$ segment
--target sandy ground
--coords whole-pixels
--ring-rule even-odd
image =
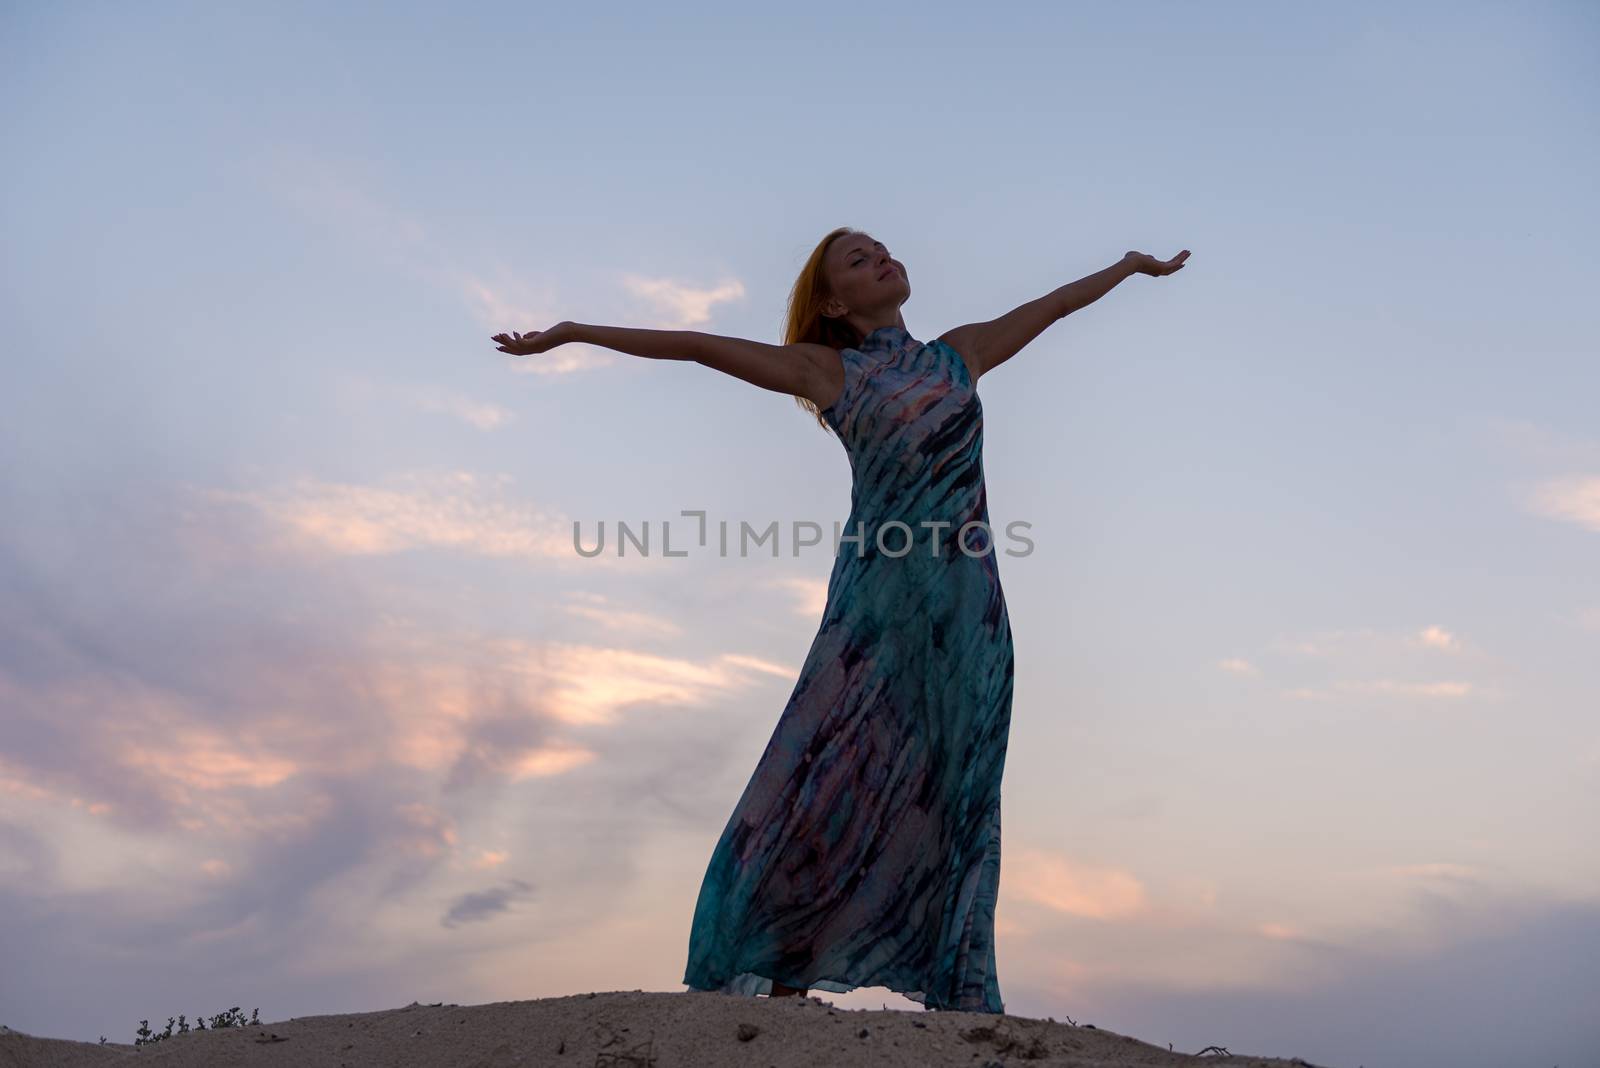
[[[252,1027],[177,1035],[153,1045],[98,1044],[34,1037],[0,1027],[0,1067],[90,1068],[134,1062],[183,1068],[244,1065],[283,1068],[498,1068],[505,1066],[580,1066],[584,1068],[818,1068],[822,1066],[955,1066],[985,1068],[1001,1065],[1073,1066],[1079,1068],[1213,1064],[1267,1068],[1318,1068],[1302,1060],[1251,1056],[1222,1049],[1173,1051],[1088,1025],[981,1013],[838,1009],[816,998],[749,998],[711,992],[601,992],[476,1006],[418,1005],[373,1013],[301,1017]]]

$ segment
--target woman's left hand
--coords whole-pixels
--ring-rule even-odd
[[[1130,263],[1136,273],[1158,276],[1168,275],[1182,268],[1186,259],[1190,255],[1189,250],[1184,250],[1169,260],[1162,261],[1148,254],[1136,251],[1128,251],[1124,258],[1124,262]]]

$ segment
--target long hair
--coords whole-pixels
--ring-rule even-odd
[[[818,343],[837,349],[859,346],[864,339],[853,325],[842,319],[823,316],[820,309],[831,295],[823,269],[825,255],[833,242],[841,237],[862,232],[850,227],[839,227],[828,233],[815,247],[803,265],[790,293],[781,344]],[[832,429],[821,415],[817,404],[805,396],[793,395],[796,402],[815,417],[819,425],[831,433]]]

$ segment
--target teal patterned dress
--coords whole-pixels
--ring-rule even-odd
[[[745,790],[715,845],[694,911],[684,983],[691,989],[746,995],[770,994],[773,983],[838,992],[866,986],[890,988],[929,1008],[1001,1013],[993,930],[1000,865],[1000,797],[1013,691],[1013,643],[988,516],[982,461],[982,405],[960,354],[942,341],[920,342],[900,327],[883,327],[843,353],[845,389],[821,415],[837,433],[853,468],[852,504],[829,579],[826,609],[795,686]]]

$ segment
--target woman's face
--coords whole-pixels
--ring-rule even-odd
[[[903,264],[891,257],[887,248],[869,235],[851,234],[837,239],[829,250],[829,277],[833,298],[847,310],[830,312],[837,315],[852,314],[873,315],[898,308],[910,294],[909,280]]]

